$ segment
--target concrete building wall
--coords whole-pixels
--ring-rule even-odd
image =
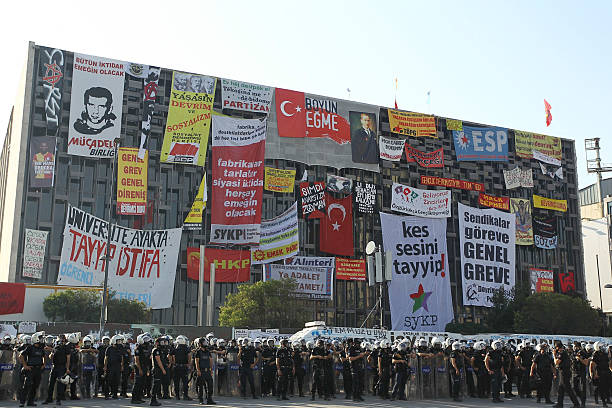
[[[612,289],[607,289],[603,287],[607,284],[612,284],[612,271],[610,245],[610,234],[609,225],[605,217],[598,219],[583,221],[582,226],[583,244],[585,249],[585,255],[584,259],[585,267],[585,279],[587,299],[591,301],[593,307],[598,308],[602,306],[605,313],[612,313]]]

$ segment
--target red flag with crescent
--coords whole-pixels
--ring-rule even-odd
[[[275,92],[278,133],[280,137],[286,137],[303,138],[306,134],[306,120],[305,97],[305,93],[280,88],[276,88]]]
[[[338,200],[326,193],[326,215],[321,219],[320,228],[320,251],[337,255],[350,256],[354,256],[353,225],[352,202],[352,194],[346,197]]]

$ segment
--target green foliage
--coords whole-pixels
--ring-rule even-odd
[[[295,299],[292,294],[297,288],[296,280],[284,279],[280,280],[260,281],[254,284],[246,284],[239,286],[239,291],[228,295],[224,305],[220,307],[219,324],[223,326],[261,328],[269,327],[276,328],[303,327],[307,314],[301,302]]]
[[[490,332],[506,333],[510,333],[514,332],[514,320],[516,312],[521,310],[527,297],[530,295],[530,288],[528,284],[516,285],[508,296],[501,288],[494,293],[492,297],[493,306],[488,309],[484,324]]]
[[[517,332],[550,334],[599,335],[602,322],[597,310],[592,308],[589,302],[579,297],[573,297],[557,293],[539,293],[527,297],[522,308],[516,312],[514,328]]]
[[[101,305],[101,297],[98,292],[90,290],[65,290],[50,295],[46,297],[43,303],[43,310],[45,314],[51,321],[66,322],[85,322],[94,323],[99,321]],[[114,293],[110,291],[108,306],[108,323],[124,323],[133,324],[150,322],[151,312],[144,303],[122,299],[113,299]]]
[[[464,323],[447,323],[445,330],[449,332],[462,334],[467,335],[475,334],[484,333],[488,331],[487,327],[484,325],[471,322]]]

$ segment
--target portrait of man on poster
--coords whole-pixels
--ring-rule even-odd
[[[100,133],[106,129],[114,126],[114,122],[117,116],[113,114],[113,97],[111,91],[106,88],[100,87],[93,87],[86,90],[83,97],[84,105],[84,109],[81,114],[81,117],[76,120],[73,125],[74,129],[81,134],[90,135],[95,135]]]
[[[349,112],[349,119],[351,131],[351,137],[352,159],[354,163],[360,163],[377,164],[379,161],[379,153],[376,135],[376,117],[374,113],[354,112]]]

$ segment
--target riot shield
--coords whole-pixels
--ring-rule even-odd
[[[13,380],[12,376],[14,368],[13,351],[11,350],[0,350],[0,400],[12,399],[12,395],[14,394],[13,384]]]
[[[255,389],[255,395],[260,396],[261,396],[262,388],[262,381],[263,377],[262,370],[263,372],[262,363],[261,361],[253,367],[253,374]],[[246,389],[247,394],[250,390],[248,383]]]
[[[342,362],[338,360],[334,362],[334,370],[335,388],[337,394],[339,391],[344,389],[343,384],[343,366]]]
[[[227,355],[218,355],[217,358],[216,368],[217,366],[216,374],[216,378],[215,382],[217,385],[216,387],[218,395],[226,396],[231,395],[229,390],[228,375],[228,360]]]
[[[434,390],[435,398],[440,400],[450,398],[450,379],[449,372],[448,361],[443,354],[439,353],[432,357],[432,363],[435,368],[434,373]]]
[[[409,363],[405,394],[408,400],[417,400],[421,399],[420,375],[418,375],[419,364],[417,356],[413,357],[411,356],[408,361]]]
[[[80,387],[81,395],[87,398],[91,398],[92,390],[95,390],[96,370],[97,357],[95,353],[85,352],[79,353],[80,365],[80,372],[79,376],[80,380]]]
[[[21,387],[22,383],[22,377],[21,372],[22,366],[18,358],[19,354],[18,350],[13,350],[13,362],[14,362],[12,374],[12,385],[13,383],[12,389],[13,395],[12,399],[19,399],[19,391]]]
[[[363,385],[363,394],[366,395],[371,394],[373,389],[374,384],[374,380],[377,375],[377,372],[374,366],[370,364],[365,361]]]
[[[236,396],[240,396],[239,375],[239,364],[236,352],[229,352],[227,355],[227,368],[228,372],[227,375],[228,391],[228,395],[236,397]]]
[[[50,374],[52,369],[52,364],[50,356],[52,349],[45,347],[45,352],[46,362],[41,373],[41,378],[38,395],[39,395],[39,400],[46,400],[48,396],[48,391]]]
[[[435,398],[435,394],[434,367],[433,357],[426,356],[418,357],[420,381],[421,387],[421,393],[422,399],[431,399]]]
[[[312,387],[312,374],[313,376],[312,362],[308,359],[310,358],[305,358],[307,359],[303,362],[304,372],[304,378],[303,389],[305,394],[310,394]]]

